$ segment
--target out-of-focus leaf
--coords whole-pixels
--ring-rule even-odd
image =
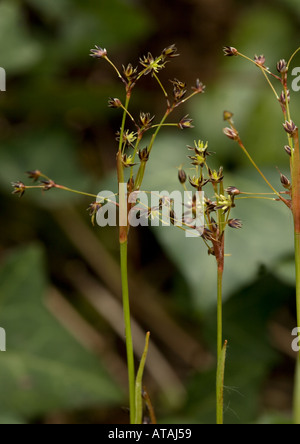
[[[91,182],[82,169],[79,164],[79,160],[76,159],[76,152],[73,140],[63,132],[45,130],[27,134],[8,143],[0,149],[0,163],[1,175],[0,184],[5,190],[9,191],[11,181],[23,180],[28,185],[33,185],[24,173],[37,169],[41,171],[57,183],[86,192]],[[26,194],[27,198],[35,198],[47,205],[50,203],[54,205],[72,200],[76,195],[58,190],[51,190],[47,192],[45,197],[43,192],[39,190],[32,190]]]
[[[70,0],[60,0],[56,2],[49,0],[45,0],[41,1],[37,0],[25,0],[27,4],[31,6],[38,11],[44,16],[48,18],[63,19],[67,19],[68,15],[68,12],[72,6],[74,2]]]
[[[7,340],[7,352],[1,354],[0,378],[1,382],[1,395],[0,414],[8,414],[17,415],[23,418],[29,418],[54,410],[60,409],[81,408],[93,405],[110,405],[120,401],[121,395],[119,390],[101,366],[98,359],[81,347],[60,325],[46,310],[43,300],[47,286],[43,265],[44,259],[40,248],[36,246],[31,246],[18,251],[11,255],[2,266],[0,274],[0,326],[6,330]]]
[[[25,424],[23,420],[20,418],[16,416],[11,415],[7,415],[3,414],[4,415],[0,415],[0,424],[3,425],[23,425]]]
[[[41,58],[41,47],[38,41],[34,40],[28,33],[19,3],[6,0],[3,0],[0,5],[0,64],[5,70],[6,68],[8,74],[19,73],[29,69]]]

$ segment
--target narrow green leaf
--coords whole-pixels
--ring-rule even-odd
[[[150,331],[146,335],[145,347],[144,350],[138,371],[136,379],[136,411],[135,424],[142,424],[143,414],[142,390],[142,383],[145,365],[147,357],[149,346]]]
[[[225,341],[222,351],[219,357],[217,369],[217,424],[222,426],[223,422],[223,414],[224,410],[223,406],[224,402],[224,382],[225,370],[226,354],[228,341]]]

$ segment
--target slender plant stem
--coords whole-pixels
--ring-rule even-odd
[[[127,242],[120,243],[121,269],[122,286],[123,302],[123,307],[125,327],[127,358],[128,371],[129,389],[130,411],[130,420],[131,424],[134,424],[136,419],[135,410],[135,374],[134,357],[132,335],[131,327],[129,294],[128,279],[127,252],[127,247],[128,243]]]
[[[218,360],[217,373],[217,425],[223,425],[224,407],[223,409],[224,399],[224,385],[225,367],[226,359],[227,345],[227,341],[225,341],[223,348],[222,348],[220,356]]]
[[[217,425],[223,425],[223,410],[224,412],[223,403],[224,382],[225,362],[225,357],[223,351],[223,315],[222,296],[223,274],[223,267],[219,264],[218,268],[217,291],[217,366],[216,389],[216,403]],[[225,352],[226,355],[226,349]]]
[[[295,233],[295,252],[296,274],[296,290],[297,312],[297,326],[300,327],[300,233]],[[296,425],[300,425],[300,352],[299,350],[296,368],[295,386],[294,403],[294,421]]]
[[[218,269],[218,275],[217,294],[217,298],[218,296],[217,303],[217,352],[218,360],[220,356],[222,351],[223,343],[223,315],[222,294],[223,274],[223,270],[219,268]]]

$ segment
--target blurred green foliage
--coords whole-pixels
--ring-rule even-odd
[[[58,227],[45,211],[77,205],[82,214],[90,202],[64,193],[27,193],[20,204],[10,193],[10,181],[25,180],[24,172],[37,168],[64,185],[95,193],[103,188],[114,189],[115,134],[119,126],[117,112],[106,109],[107,97],[123,94],[109,67],[88,58],[89,49],[97,44],[107,47],[119,66],[130,61],[136,64],[141,53],[159,51],[168,44],[177,43],[182,56],[167,67],[166,82],[178,72],[192,85],[197,74],[207,85],[206,93],[188,106],[186,111],[194,118],[195,130],[179,134],[166,130],[153,151],[144,189],[173,190],[178,187],[176,166],[188,163],[186,146],[196,139],[209,140],[215,166],[225,165],[227,185],[234,185],[246,191],[269,191],[236,146],[222,135],[224,109],[231,110],[246,146],[274,185],[279,188],[280,182],[276,166],[284,172],[288,172],[288,159],[283,149],[286,139],[283,131],[281,110],[260,72],[244,60],[223,58],[221,47],[231,43],[251,57],[263,52],[272,71],[280,58],[288,58],[300,42],[300,8],[297,0],[257,1],[244,2],[216,0],[214,14],[206,8],[206,2],[177,0],[173,2],[156,1],[113,0],[107,1],[51,0],[3,0],[0,5],[0,65],[7,70],[7,92],[0,95],[0,189],[2,206],[0,244],[0,326],[6,328],[8,335],[8,352],[1,354],[0,377],[0,424],[36,421],[56,411],[67,411],[98,407],[107,409],[124,404],[124,389],[117,386],[97,358],[76,343],[45,308],[44,298],[50,283],[60,286],[68,298],[73,297],[64,275],[64,264],[70,259],[79,259],[76,249],[63,239]],[[244,230],[231,232],[226,245],[230,257],[226,259],[224,323],[229,344],[226,384],[227,422],[285,422],[284,413],[290,414],[291,400],[289,389],[279,393],[286,403],[270,402],[263,388],[274,381],[273,373],[278,370],[283,380],[291,383],[293,361],[273,347],[269,335],[269,325],[275,314],[288,330],[294,313],[291,217],[281,204],[254,200],[238,201],[235,215],[244,222]],[[132,234],[132,265],[146,281],[157,281],[156,290],[166,294],[161,301],[175,321],[209,349],[214,351],[215,321],[215,263],[199,240],[186,239],[181,230],[161,228]],[[198,372],[193,366],[182,370],[182,380],[187,390],[186,402],[172,411],[159,404],[159,394],[154,400],[161,419],[170,422],[214,422],[214,371]],[[150,111],[159,116],[163,99],[160,91],[142,84],[142,91],[137,94],[133,112]],[[96,233],[113,257],[117,257],[115,234],[110,230]],[[300,115],[299,93],[292,93],[293,116]],[[195,18],[199,16],[208,27],[201,27]],[[176,367],[177,360],[170,355],[170,364]],[[300,65],[299,54],[292,65]],[[108,327],[99,323],[106,333]],[[224,28],[224,13],[228,28]]]

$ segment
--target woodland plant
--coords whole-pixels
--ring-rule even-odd
[[[145,348],[137,374],[135,369],[133,341],[131,329],[130,306],[128,279],[128,239],[130,228],[128,217],[134,206],[128,199],[128,195],[138,193],[141,189],[147,165],[158,135],[163,127],[175,127],[180,130],[193,128],[192,121],[187,114],[177,123],[167,121],[173,111],[195,96],[204,93],[206,87],[198,80],[188,95],[186,83],[177,79],[170,81],[172,93],[167,92],[168,88],[163,85],[159,77],[160,73],[172,59],[178,56],[177,49],[174,44],[163,50],[158,57],[154,57],[150,52],[139,59],[139,67],[134,67],[131,63],[119,70],[109,57],[107,50],[97,46],[90,51],[93,58],[105,60],[113,69],[124,86],[125,92],[125,97],[123,101],[118,98],[110,98],[108,103],[109,107],[122,111],[121,125],[116,135],[118,143],[118,148],[116,156],[116,166],[119,188],[119,192],[109,197],[81,192],[59,184],[38,170],[28,171],[28,176],[35,182],[40,181],[38,185],[27,186],[21,181],[13,182],[14,193],[22,197],[26,190],[39,189],[46,191],[53,189],[58,189],[86,196],[94,199],[88,209],[93,225],[99,211],[107,204],[112,204],[119,208],[120,215],[119,222],[119,237],[122,287],[128,373],[129,389],[130,420],[131,424],[141,424],[143,420],[143,397],[151,421],[155,423],[155,417],[149,396],[142,388],[142,380],[148,349],[150,332],[146,334]],[[135,87],[140,80],[146,76],[151,77],[162,91],[166,105],[162,117],[155,123],[155,118],[146,109],[136,118],[129,112],[129,107]],[[150,134],[150,141],[146,147],[142,145],[144,138]],[[114,200],[118,194],[118,203]],[[162,200],[161,205],[165,205]]]
[[[242,139],[233,121],[233,114],[229,112],[224,113],[224,120],[228,122],[228,127],[224,129],[225,135],[237,143],[255,168],[262,177],[272,192],[273,198],[265,196],[261,198],[269,198],[282,203],[290,210],[293,216],[294,228],[295,254],[296,282],[296,306],[298,331],[300,336],[300,231],[300,164],[299,141],[299,131],[297,126],[292,118],[290,106],[291,96],[288,84],[288,75],[290,70],[290,66],[295,56],[300,51],[300,47],[296,50],[288,61],[281,59],[276,66],[276,73],[271,71],[266,65],[266,59],[264,55],[256,56],[252,59],[241,53],[234,47],[228,46],[224,48],[225,56],[234,57],[241,57],[249,61],[258,67],[266,79],[282,111],[284,120],[283,129],[287,136],[287,144],[284,149],[289,159],[290,173],[290,179],[280,172],[280,181],[285,191],[277,191],[271,184],[259,168],[243,143]],[[295,424],[300,424],[300,350],[297,358],[294,395],[294,420]]]
[[[189,156],[193,170],[189,177],[181,166],[177,175],[184,191],[188,193],[188,184],[192,187],[191,200],[183,205],[183,211],[179,216],[170,199],[159,195],[159,205],[155,207],[146,205],[141,207],[138,197],[142,189],[143,181],[155,143],[159,134],[164,127],[174,127],[180,130],[193,128],[193,122],[187,114],[178,122],[169,122],[169,118],[176,109],[195,96],[204,93],[206,87],[198,80],[188,95],[186,83],[176,78],[170,82],[171,94],[161,80],[160,73],[172,59],[178,56],[176,45],[171,45],[163,50],[159,56],[154,58],[151,52],[139,59],[139,67],[129,64],[119,70],[109,57],[107,50],[97,46],[91,50],[91,56],[96,59],[104,60],[111,66],[124,86],[124,99],[110,97],[108,106],[121,112],[121,123],[116,134],[118,145],[116,156],[116,170],[119,188],[117,193],[107,196],[86,193],[58,184],[39,170],[29,171],[28,175],[36,184],[29,186],[20,181],[13,183],[14,193],[22,197],[27,190],[38,189],[45,191],[58,189],[79,194],[94,199],[88,209],[91,220],[94,225],[98,214],[108,204],[114,205],[119,211],[119,235],[121,275],[128,372],[130,424],[141,424],[143,420],[144,403],[147,409],[150,422],[155,423],[156,419],[149,395],[143,388],[143,375],[149,346],[150,332],[146,334],[145,347],[137,373],[135,367],[133,343],[131,328],[130,305],[128,278],[128,242],[130,231],[130,213],[136,208],[137,217],[150,219],[157,218],[166,223],[161,214],[166,209],[169,223],[179,227],[201,239],[205,243],[209,255],[215,257],[217,269],[217,360],[216,390],[217,424],[223,424],[223,400],[225,365],[227,342],[223,340],[222,288],[225,259],[225,236],[227,228],[239,229],[243,226],[240,220],[232,217],[232,212],[238,199],[257,197],[283,202],[293,214],[295,231],[297,319],[300,326],[300,169],[298,128],[291,118],[290,107],[290,94],[288,88],[288,72],[293,56],[288,63],[282,60],[276,65],[279,74],[273,74],[265,65],[265,56],[257,56],[252,60],[240,53],[234,47],[224,47],[225,56],[240,56],[250,60],[260,69],[266,78],[281,107],[284,117],[284,128],[289,142],[284,148],[290,160],[291,180],[280,173],[280,181],[284,188],[281,192],[276,190],[261,171],[245,147],[233,121],[233,113],[226,111],[223,118],[229,125],[224,130],[225,135],[238,143],[240,147],[271,189],[271,195],[252,195],[241,191],[233,186],[225,187],[223,167],[212,171],[208,161],[212,153],[208,149],[208,143],[196,140],[193,147],[188,147],[191,152]],[[130,105],[137,83],[146,76],[156,82],[163,95],[165,104],[162,115],[158,120],[145,109],[136,117],[130,112]],[[300,424],[300,352],[299,354],[296,374],[295,393],[295,422]],[[276,80],[281,86],[282,92],[277,93],[271,79]],[[195,222],[200,213],[203,222],[200,227]],[[138,198],[133,202],[129,197],[133,195]]]

